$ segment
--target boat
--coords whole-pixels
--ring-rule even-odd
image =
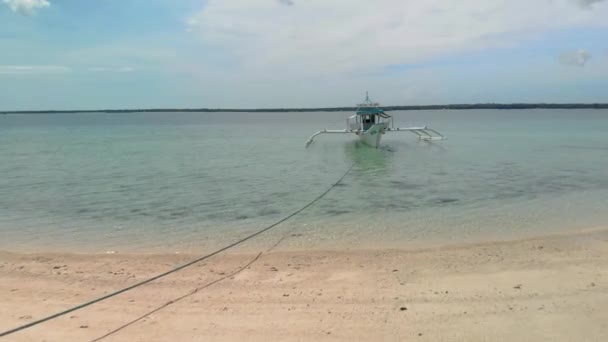
[[[340,130],[331,130],[325,129],[317,132],[310,137],[306,143],[306,147],[310,146],[316,136],[323,134],[355,134],[365,144],[375,148],[379,146],[382,136],[388,132],[409,132],[417,135],[418,139],[424,141],[433,141],[446,139],[442,134],[426,126],[395,128],[393,117],[380,108],[380,104],[371,100],[368,93],[366,91],[366,97],[364,102],[357,105],[356,113],[346,119],[346,129]]]

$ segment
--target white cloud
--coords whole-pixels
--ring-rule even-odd
[[[115,67],[98,66],[94,67],[90,67],[86,70],[96,72],[132,72],[136,70],[135,68],[126,66],[119,67]]]
[[[186,20],[188,29],[204,43],[230,54],[239,61],[241,72],[264,74],[268,77],[292,77],[300,75],[323,75],[374,71],[388,65],[418,63],[434,58],[498,47],[509,47],[540,36],[548,31],[580,27],[608,26],[606,6],[594,6],[593,10],[582,10],[579,5],[589,4],[593,1],[571,0],[467,0],[455,1],[433,0],[376,0],[319,0],[297,1],[294,6],[285,6],[278,0],[209,0],[203,9]]]
[[[66,66],[52,65],[0,65],[0,74],[55,74],[73,72],[80,72],[84,71],[95,72],[105,72],[128,73],[136,71],[136,68],[128,66],[94,66],[85,68],[83,67],[76,67],[74,68]]]
[[[576,2],[578,2],[581,7],[589,8],[590,7],[594,4],[597,3],[604,1],[605,0],[576,0]]]
[[[135,68],[131,67],[119,67],[115,69],[118,72],[131,72],[135,71]]]
[[[584,67],[591,58],[592,57],[591,53],[583,49],[572,51],[568,51],[563,53],[559,56],[559,60],[562,64],[572,66]]]
[[[0,65],[0,74],[48,74],[63,73],[70,72],[72,69],[68,67],[64,66],[50,65]]]
[[[8,5],[13,12],[19,13],[23,15],[31,15],[38,9],[45,8],[50,6],[50,2],[47,0],[2,0],[2,2]]]

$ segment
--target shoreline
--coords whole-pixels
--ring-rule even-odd
[[[274,238],[271,233],[257,237],[258,241],[252,240],[253,244],[245,244],[234,248],[223,254],[240,255],[248,256],[266,252],[266,250],[280,240],[278,245],[270,249],[287,253],[299,253],[304,252],[321,253],[325,252],[334,253],[356,251],[371,251],[380,250],[400,252],[408,252],[427,251],[441,249],[454,249],[472,247],[483,245],[497,245],[529,241],[541,239],[549,239],[598,233],[608,233],[608,227],[600,226],[595,226],[584,228],[572,228],[568,230],[561,230],[545,233],[519,234],[511,236],[498,237],[491,233],[484,236],[459,240],[448,240],[440,238],[404,241],[397,243],[403,247],[397,247],[395,243],[388,244],[383,246],[382,242],[376,241],[372,243],[353,245],[337,245],[328,249],[328,243],[324,243],[320,246],[302,245],[294,245],[293,241],[303,236],[302,232],[284,235],[278,233],[279,239]],[[193,247],[183,248],[182,244],[169,247],[134,248],[124,247],[113,249],[106,249],[102,248],[92,252],[85,251],[71,247],[57,246],[44,250],[44,244],[10,249],[0,248],[0,256],[5,255],[27,256],[40,255],[71,256],[92,256],[117,255],[135,257],[148,257],[153,256],[157,257],[177,255],[185,257],[195,258],[203,254],[211,252],[234,241],[230,239],[224,239],[224,244],[212,243],[197,251],[192,253]],[[90,246],[86,249],[97,249]],[[148,249],[152,252],[142,252]]]
[[[560,233],[516,240],[443,245],[418,249],[365,249],[314,251],[277,250],[262,254],[258,260],[236,275],[229,276],[252,260],[255,254],[245,253],[222,254],[150,284],[12,336],[15,341],[46,340],[93,340],[138,317],[142,319],[111,336],[112,341],[215,340],[226,341],[243,340],[396,340],[529,341],[544,340],[567,341],[575,340],[602,341],[608,338],[608,228],[593,228],[580,231]],[[9,329],[142,280],[188,261],[192,254],[81,254],[0,252],[0,332]],[[227,276],[224,280],[150,315],[145,314],[197,288]]]

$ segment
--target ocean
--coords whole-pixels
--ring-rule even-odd
[[[348,112],[278,113],[141,113],[119,114],[91,113],[74,114],[0,115],[0,251],[60,251],[82,253],[129,252],[146,253],[172,252],[191,253],[207,251],[235,240],[287,216],[321,194],[350,167],[354,167],[341,184],[313,206],[243,248],[259,249],[284,236],[281,248],[300,249],[403,248],[414,246],[521,238],[605,226],[608,222],[608,110],[450,110],[442,111],[393,111],[396,126],[429,125],[449,138],[438,142],[419,141],[411,133],[386,133],[379,149],[368,148],[351,135],[321,136],[306,150],[305,140],[319,129],[343,129]]]

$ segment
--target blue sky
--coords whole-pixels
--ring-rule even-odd
[[[450,2],[443,0],[380,0],[372,2],[359,0],[210,0],[206,1],[132,0],[83,1],[79,0],[0,0],[0,110],[189,107],[270,107],[345,106],[358,102],[367,89],[377,101],[389,105],[485,102],[608,102],[608,0],[538,0],[531,4],[526,0],[463,0]]]

